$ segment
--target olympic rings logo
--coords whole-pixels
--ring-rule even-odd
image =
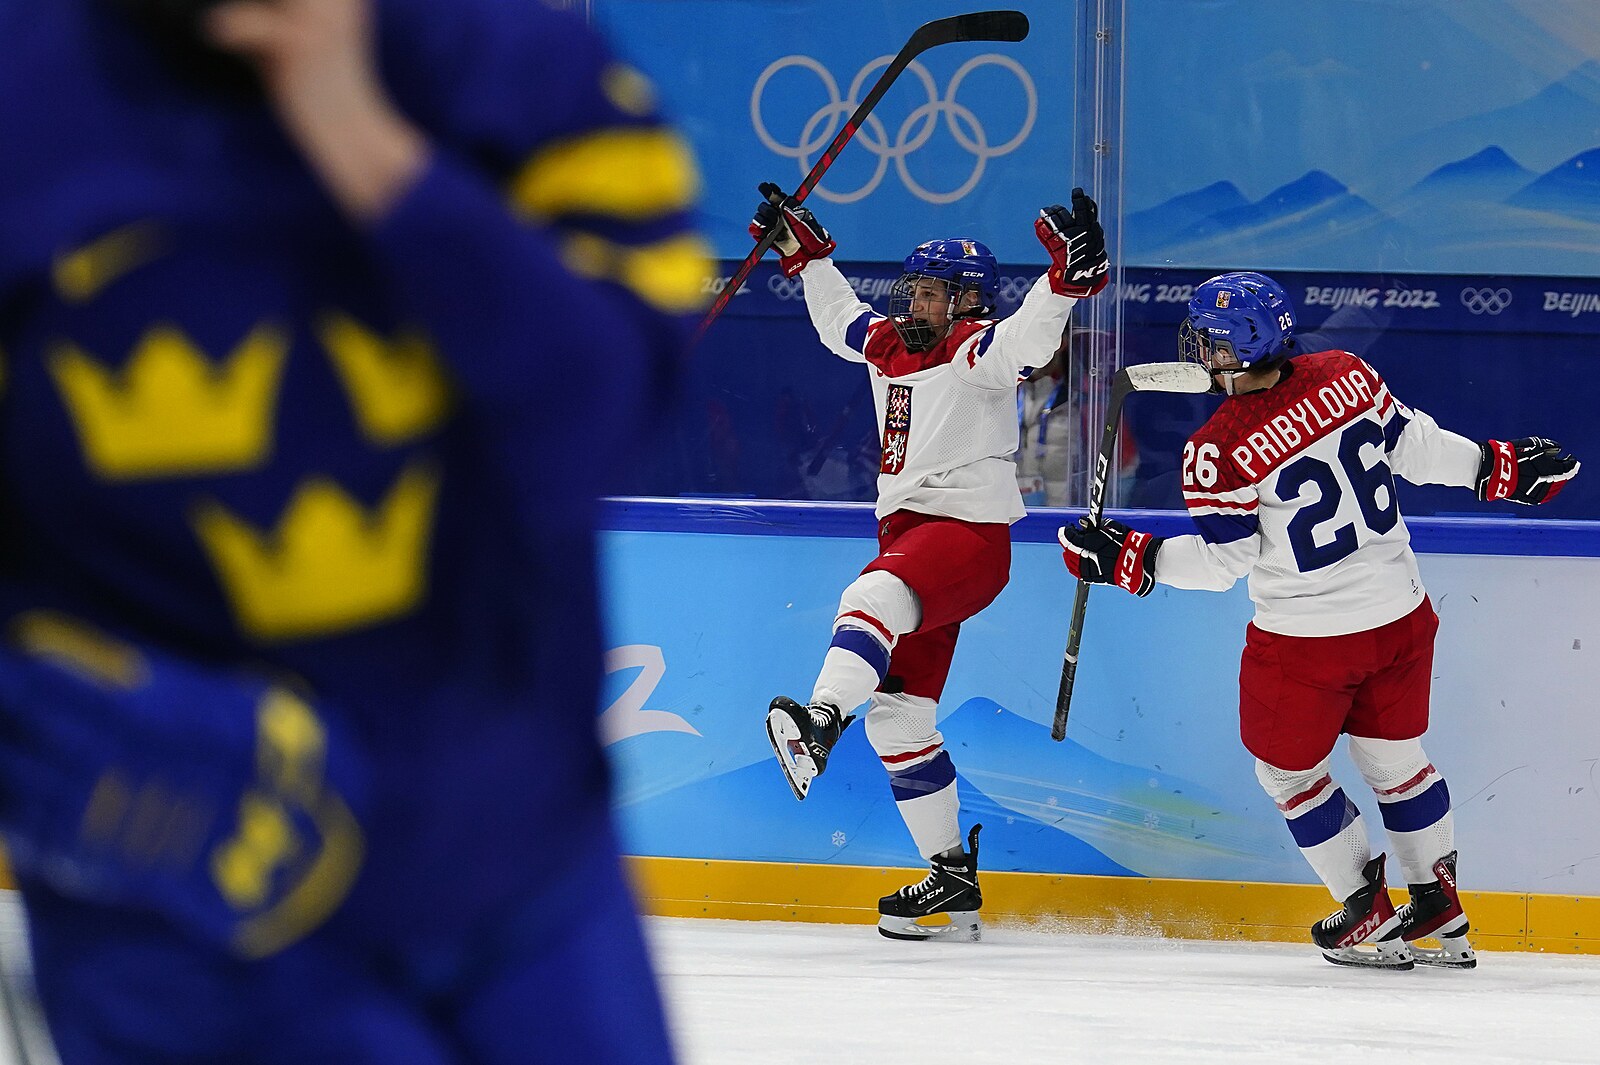
[[[1037,88],[1024,67],[1014,59],[998,54],[984,54],[968,60],[956,71],[942,97],[930,72],[915,60],[906,67],[922,84],[928,100],[908,114],[892,140],[879,116],[870,113],[853,140],[878,158],[873,175],[857,190],[836,193],[819,185],[813,193],[836,204],[859,201],[881,184],[891,161],[907,190],[927,203],[946,204],[962,199],[978,185],[989,160],[1015,151],[1029,136],[1037,118]],[[813,57],[792,54],[770,64],[757,79],[750,100],[751,122],[760,141],[775,154],[796,160],[802,177],[809,172],[817,156],[831,144],[842,124],[853,114],[869,78],[892,61],[893,56],[881,56],[863,67],[852,80],[848,94],[842,96],[831,72]],[[994,145],[973,111],[955,100],[962,83],[973,71],[986,66],[999,66],[1015,75],[1026,97],[1025,115],[1018,131],[1005,142]],[[809,117],[794,144],[783,144],[771,134],[762,116],[762,99],[767,86],[775,75],[794,66],[815,73],[827,94],[827,102]],[[911,175],[906,158],[927,144],[942,119],[957,144],[974,158],[973,171],[957,189],[945,192],[926,189]]]
[[[768,290],[779,300],[790,301],[803,299],[803,283],[799,277],[789,278],[777,273],[768,279]]]
[[[1498,315],[1510,306],[1513,298],[1512,293],[1504,287],[1496,289],[1484,288],[1463,288],[1460,293],[1461,302],[1473,315]]]
[[[998,292],[998,298],[1000,302],[1005,304],[1021,302],[1037,279],[1037,276],[1004,276],[999,279]]]

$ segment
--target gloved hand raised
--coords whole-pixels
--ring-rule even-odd
[[[1578,472],[1581,464],[1554,441],[1539,436],[1508,441],[1491,440],[1480,444],[1480,464],[1475,485],[1478,500],[1505,500],[1534,506],[1552,500]]]
[[[1092,584],[1113,584],[1141,597],[1146,596],[1153,590],[1156,557],[1164,538],[1134,530],[1117,521],[1104,519],[1092,525],[1086,516],[1076,524],[1063,527],[1058,531],[1058,539],[1064,550],[1065,564],[1074,577]]]
[[[1103,230],[1097,219],[1098,206],[1080,187],[1072,190],[1072,208],[1070,212],[1058,204],[1042,209],[1035,225],[1037,235],[1051,256],[1052,264],[1047,276],[1053,291],[1060,295],[1082,298],[1094,295],[1104,288],[1110,273]]]
[[[758,242],[764,239],[769,231],[776,229],[777,235],[773,245],[780,254],[780,268],[786,277],[794,277],[809,262],[829,256],[836,248],[836,243],[808,209],[772,182],[760,184],[759,189],[765,201],[758,206],[749,228],[750,235]]]

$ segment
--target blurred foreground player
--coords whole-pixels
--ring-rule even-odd
[[[880,900],[880,932],[889,938],[979,937],[978,824],[962,847],[955,769],[935,723],[961,623],[991,603],[1010,578],[1009,525],[1024,515],[1013,456],[1017,446],[1016,389],[1020,378],[1052,359],[1074,303],[1103,289],[1109,268],[1094,201],[1075,188],[1070,211],[1058,205],[1042,210],[1035,228],[1053,263],[1012,316],[997,321],[998,268],[993,254],[975,239],[945,239],[922,244],[907,257],[886,318],[859,299],[829,257],[837,246],[808,209],[767,183],[750,232],[759,241],[775,227],[782,271],[802,279],[808,311],[823,343],[836,354],[869,369],[880,429],[881,457],[876,508],[880,554],[842,594],[829,647],[807,705],[780,695],[770,704],[766,731],[795,797],[804,799],[859,705],[870,700],[865,722],[866,736],[887,770],[896,804],[920,853],[932,863],[927,878]],[[920,923],[935,914],[948,914],[948,923]]]
[[[524,0],[292,0],[215,4],[175,0],[1,0],[0,337],[6,380],[0,403],[0,820],[28,909],[40,995],[64,1063],[380,1063],[669,1062],[667,1034],[616,848],[595,718],[600,650],[594,578],[595,495],[669,385],[705,275],[702,246],[685,226],[697,180],[683,143],[656,118],[648,86],[576,21]],[[597,354],[616,372],[602,411],[572,361]],[[587,442],[583,461],[550,461],[578,439]]]
[[[1257,778],[1277,804],[1300,851],[1343,908],[1311,928],[1313,941],[1336,963],[1411,969],[1415,961],[1465,969],[1476,964],[1455,882],[1457,856],[1448,789],[1420,743],[1428,724],[1433,648],[1439,621],[1423,587],[1392,479],[1474,488],[1479,499],[1539,504],[1556,497],[1580,465],[1543,437],[1478,443],[1440,428],[1428,415],[1400,404],[1370,365],[1347,351],[1296,353],[1294,309],[1280,285],[1259,273],[1222,274],[1197,287],[1180,334],[1180,354],[1206,368],[1227,399],[1183,449],[1183,492],[1199,534],[1160,539],[1111,520],[1062,528],[1067,567],[1081,579],[1147,595],[1157,581],[1178,588],[1225,590],[1245,574],[1256,607],[1241,665],[1240,735],[1257,762]],[[1410,901],[1396,912],[1386,887],[1384,854],[1372,858],[1361,814],[1330,775],[1329,757],[1340,734],[1348,734],[1350,756],[1377,797],[1388,836],[1410,887]]]

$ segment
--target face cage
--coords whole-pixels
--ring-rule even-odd
[[[1195,363],[1213,374],[1221,373],[1230,374],[1244,372],[1251,368],[1243,365],[1225,368],[1215,368],[1207,349],[1224,352],[1232,355],[1235,361],[1239,361],[1231,342],[1224,338],[1212,338],[1207,331],[1194,326],[1191,320],[1186,318],[1180,327],[1178,337],[1178,353],[1179,361]]]
[[[925,274],[908,273],[901,276],[890,289],[890,317],[898,334],[909,351],[914,352],[925,351],[937,343],[955,320],[987,313],[990,308],[984,302],[965,311],[956,312],[956,305],[967,291],[978,291],[976,284],[958,288],[949,280]],[[947,293],[946,308],[947,324],[940,331],[927,323],[913,320],[911,312],[916,284],[920,280],[933,280],[945,285]]]

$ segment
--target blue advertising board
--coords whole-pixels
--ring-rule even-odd
[[[1060,513],[1027,518],[1016,527],[1011,583],[993,605],[965,624],[938,720],[958,775],[964,823],[983,822],[986,867],[999,870],[1302,883],[1315,882],[1238,739],[1238,661],[1252,608],[1242,582],[1227,593],[1184,592],[1162,586],[1143,600],[1103,587],[1092,594],[1067,742],[1052,743],[1049,733],[1073,587],[1051,533]],[[870,507],[625,501],[610,509],[603,545],[610,638],[602,729],[616,766],[618,809],[630,854],[882,866],[919,865],[883,771],[860,729],[848,732],[805,803],[796,803],[773,761],[761,721],[774,694],[807,698],[824,654],[841,590],[876,553]],[[1600,725],[1591,694],[1600,646],[1600,535],[1592,524],[1526,522],[1524,531],[1560,552],[1537,557],[1481,553],[1485,546],[1425,520],[1416,523],[1423,578],[1441,619],[1427,750],[1450,784],[1462,857],[1476,889],[1600,894],[1600,820],[1592,816]],[[1366,816],[1375,850],[1384,847],[1377,805],[1341,752],[1334,769]],[[1152,521],[1125,516],[1160,533],[1181,533],[1181,515]]]

